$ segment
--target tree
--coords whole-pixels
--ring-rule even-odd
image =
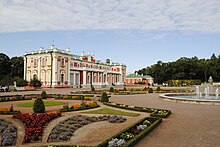
[[[108,102],[109,100],[109,98],[106,92],[102,92],[101,100],[99,101],[104,102]]]
[[[37,98],[34,103],[33,108],[34,113],[44,113],[45,111],[45,106],[43,100],[41,98]]]
[[[42,99],[46,99],[47,98],[46,93],[47,92],[43,91],[41,93],[41,97]]]
[[[28,85],[28,81],[25,80],[21,78],[18,78],[14,81],[16,81],[16,86],[20,87],[27,86]]]
[[[23,78],[24,72],[24,64],[23,57],[12,57],[10,61],[11,63],[11,74],[10,72],[11,77],[18,77]]]
[[[4,81],[2,84],[2,80],[5,80],[5,77],[7,77],[9,74],[11,70],[11,67],[10,58],[6,55],[2,53],[0,53],[0,85],[4,85],[6,81]]]

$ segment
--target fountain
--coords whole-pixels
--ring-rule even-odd
[[[220,101],[219,90],[216,86],[216,88],[213,86],[209,84],[210,85],[196,86],[195,87],[195,93],[174,93],[162,94],[159,96],[165,99],[174,100],[178,102],[181,101],[197,103],[210,103],[214,105],[220,105]]]
[[[215,90],[215,94],[217,100],[219,96],[219,90],[218,88]]]

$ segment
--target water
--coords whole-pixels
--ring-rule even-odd
[[[209,85],[204,88],[204,93],[200,92],[199,86],[196,86],[196,95],[194,96],[179,96],[182,97],[186,97],[196,99],[209,99],[213,100],[216,99],[220,99],[219,96],[219,90],[217,87],[215,90],[215,94],[213,95],[212,93],[211,95],[212,87],[210,87]]]

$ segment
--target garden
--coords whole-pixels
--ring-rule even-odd
[[[111,131],[107,131],[111,134],[101,136],[102,140],[97,141],[96,146],[104,147],[107,146],[111,147],[120,146],[132,146],[148,134],[162,122],[162,118],[166,118],[171,114],[170,110],[140,107],[114,103],[109,101],[110,96],[106,92],[102,92],[97,101],[93,98],[97,96],[89,94],[84,95],[80,94],[76,95],[47,95],[44,91],[39,95],[31,95],[19,97],[19,100],[16,99],[16,108],[25,108],[32,109],[34,113],[25,113],[24,111],[14,110],[13,104],[8,108],[4,107],[0,108],[0,114],[11,120],[16,120],[24,129],[24,135],[22,141],[16,141],[18,132],[16,124],[12,121],[7,121],[3,119],[0,119],[0,142],[1,146],[5,146],[26,144],[31,146],[44,145],[51,145],[72,144],[72,140],[79,130],[90,125],[100,125],[101,122],[105,122],[105,125],[95,127],[95,129],[100,127],[105,130],[108,125],[110,130],[110,124],[122,124],[113,126],[121,129],[117,132],[118,128]],[[47,112],[47,108],[50,107],[62,108],[55,111],[57,112]],[[146,112],[141,114],[137,112]],[[48,133],[44,132],[46,128]],[[83,146],[90,144],[82,144]],[[32,101],[28,100],[32,99]],[[71,101],[76,100],[78,101]]]

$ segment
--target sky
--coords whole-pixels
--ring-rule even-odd
[[[40,47],[49,48],[53,42],[57,48],[62,49],[70,48],[72,54],[79,54],[83,51],[88,52],[95,55],[96,59],[101,60],[111,59],[114,62],[119,62],[127,65],[127,73],[132,73],[136,70],[155,64],[158,61],[167,62],[171,62],[183,57],[187,57],[210,58],[213,53],[217,56],[220,55],[220,0],[0,0],[0,53],[4,53],[10,57],[21,56],[28,52],[39,49]]]

